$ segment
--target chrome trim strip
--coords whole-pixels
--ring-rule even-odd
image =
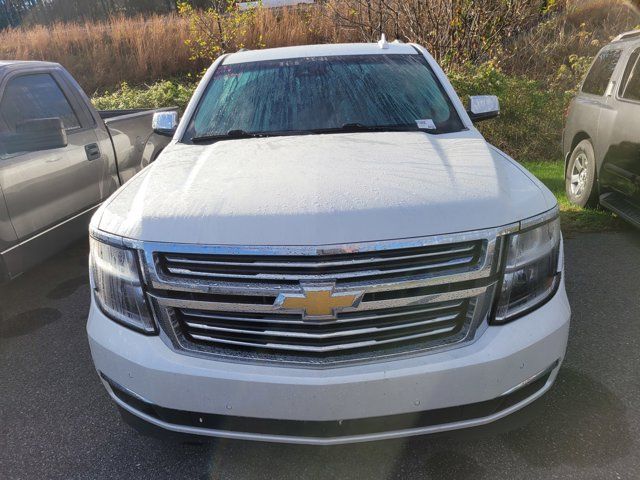
[[[97,210],[101,205],[101,203],[91,207],[51,227],[16,244],[1,252],[0,251],[0,255],[5,255],[51,232],[69,223],[74,221],[90,212]]]
[[[448,292],[430,294],[417,297],[406,297],[388,300],[372,301],[362,302],[359,310],[369,310],[398,307],[413,305],[422,305],[439,302],[444,302],[452,300],[475,298],[489,291],[495,284],[495,282],[485,286],[469,289],[459,290]],[[351,311],[345,308],[344,312]]]
[[[473,251],[476,246],[472,245],[465,248],[460,248],[441,251],[443,252],[429,252],[412,255],[401,255],[390,257],[382,257],[374,259],[353,260],[345,261],[334,261],[330,260],[318,262],[276,262],[228,261],[230,262],[222,261],[204,260],[188,259],[169,255],[165,257],[166,261],[182,264],[213,265],[218,266],[264,267],[275,268],[279,267],[292,268],[319,268],[329,266],[353,266],[363,264],[370,264],[373,260],[377,263],[382,263],[391,262],[399,260],[409,260],[423,258],[427,258],[440,255],[461,253]]]
[[[313,320],[313,325],[334,325],[349,324],[387,318],[385,319],[408,315],[416,315],[458,308],[462,307],[463,302],[456,302],[435,306],[431,308],[424,308],[408,311],[403,311],[373,315],[367,315],[324,320]],[[226,314],[226,312],[215,311],[208,315],[203,311],[194,311],[187,309],[181,309],[183,315],[193,318],[228,321],[242,322],[271,324],[282,325],[302,325],[307,324],[301,318],[295,319],[253,318],[249,317],[240,317]]]
[[[342,313],[361,312],[398,307],[422,305],[476,297],[484,293],[496,284],[492,283],[486,286],[470,289],[431,294],[417,297],[406,297],[395,299],[363,302],[357,307],[345,308]],[[183,309],[225,312],[256,313],[289,313],[289,311],[281,310],[271,304],[233,303],[214,302],[210,301],[173,298],[156,295],[149,292],[147,295],[161,307],[170,307]]]

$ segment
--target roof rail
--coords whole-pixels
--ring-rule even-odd
[[[633,30],[621,34],[614,38],[613,42],[621,41],[624,40],[637,37],[640,37],[640,30]]]

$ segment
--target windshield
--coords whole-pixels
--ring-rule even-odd
[[[440,83],[422,55],[415,54],[389,55],[333,56],[254,62],[219,66],[209,84],[186,131],[185,139],[194,141],[220,136],[238,136],[256,134],[300,134],[373,128],[395,130],[416,130],[420,127],[437,134],[461,130],[464,126]]]

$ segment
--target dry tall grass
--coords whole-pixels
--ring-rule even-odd
[[[355,33],[339,27],[324,8],[317,6],[309,6],[298,8],[272,9],[258,9],[252,21],[252,27],[245,33],[244,43],[249,46],[264,45],[270,47],[280,47],[294,45],[356,41]]]
[[[47,60],[61,63],[72,73],[87,92],[91,93],[114,87],[123,82],[138,84],[202,71],[207,65],[201,61],[192,61],[190,49],[185,43],[189,36],[189,19],[174,14],[132,18],[116,17],[105,23],[67,24],[11,29],[0,32],[0,59]],[[349,31],[339,31],[329,17],[312,9],[287,8],[278,10],[258,9],[242,39],[242,43],[250,48],[265,46],[274,47],[298,44],[324,43],[355,40]]]
[[[188,33],[185,20],[175,15],[155,15],[145,18],[114,18],[107,23],[67,24],[56,24],[50,27],[38,26],[27,29],[14,29],[0,32],[0,59],[48,60],[61,63],[75,76],[88,93],[112,87],[124,81],[135,84],[187,73],[202,67],[190,61],[190,53],[185,43]]]
[[[173,15],[131,18],[116,17],[105,23],[65,24],[0,31],[0,59],[31,59],[57,61],[69,69],[88,93],[115,87],[124,81],[132,84],[139,84],[199,72],[206,66],[203,60],[193,62],[191,52],[185,41],[190,37],[189,18]],[[484,50],[474,45],[485,37],[478,33],[468,35],[472,40],[461,55],[458,51],[462,48],[458,34],[447,31],[440,36],[450,39],[449,51],[443,50],[441,55],[446,67],[451,68],[464,61],[482,62],[493,59],[509,73],[542,80],[552,79],[562,64],[568,65],[571,53],[586,57],[583,63],[614,35],[640,23],[638,9],[628,0],[556,0],[557,12],[532,26],[528,15],[522,15],[522,24],[517,35],[507,37],[495,48]],[[363,31],[373,38],[382,27],[393,37],[394,33],[405,40],[415,40],[410,21],[397,22],[399,17],[388,17],[396,22],[393,27],[385,22],[369,25],[363,30],[363,17],[350,21],[345,9],[341,15],[336,6],[367,4],[365,0],[330,0],[326,6],[311,6],[307,8],[258,9],[238,41],[248,48],[275,47],[299,44],[363,41]],[[412,20],[424,33],[419,39],[431,50],[437,50],[438,45],[429,43],[431,32],[437,31],[436,26],[428,26],[439,19],[417,16]],[[421,0],[411,0],[397,5],[422,5]],[[411,14],[411,10],[399,10],[405,16]],[[446,5],[448,0],[438,0],[439,4]],[[469,18],[470,25],[474,25],[473,18]]]
[[[637,27],[640,23],[640,9],[631,0],[563,0],[565,7],[562,14],[551,17],[514,39],[501,59],[501,65],[508,73],[525,74],[530,78],[548,82],[556,74],[562,72],[562,66],[569,67],[574,62],[583,68],[589,65],[591,57],[614,36]],[[584,71],[577,71],[581,77]]]

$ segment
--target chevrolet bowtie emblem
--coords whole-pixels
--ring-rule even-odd
[[[356,306],[361,297],[362,293],[334,293],[334,285],[325,286],[303,287],[304,294],[280,294],[276,301],[276,305],[288,310],[302,310],[304,318],[327,317],[331,317],[335,318],[338,312],[343,309]]]

